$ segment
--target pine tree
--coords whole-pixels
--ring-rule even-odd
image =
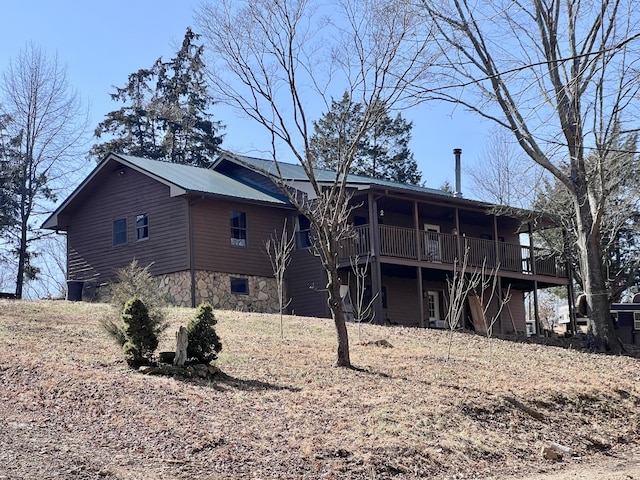
[[[158,345],[158,338],[154,331],[152,322],[147,308],[140,298],[134,297],[125,304],[122,315],[122,330],[124,334],[125,342],[123,346],[123,350],[130,365],[134,366],[139,365],[146,360],[150,359]]]
[[[361,139],[357,144],[357,152],[351,166],[350,173],[417,185],[422,179],[412,152],[407,148],[411,137],[412,123],[406,121],[399,113],[395,119],[391,118],[387,109],[381,106],[377,121],[372,128],[364,132]],[[364,105],[352,101],[346,92],[340,101],[332,100],[330,110],[314,123],[314,133],[311,139],[311,150],[316,166],[331,170],[339,169],[342,158],[348,158],[349,154],[346,150],[358,133]]]
[[[214,101],[207,90],[202,46],[195,43],[200,37],[188,28],[180,49],[170,61],[164,62],[160,57],[150,69],[142,69],[130,75],[126,86],[111,94],[112,100],[124,103],[123,107],[106,115],[106,119],[98,125],[94,134],[98,138],[108,134],[112,139],[95,145],[90,152],[99,159],[109,152],[115,152],[197,166],[208,166],[222,141],[222,136],[216,134],[225,127],[219,122],[212,120],[213,116],[208,112]]]
[[[215,330],[215,326],[217,323],[211,304],[205,303],[198,307],[195,318],[191,319],[187,327],[188,336],[187,357],[191,359],[195,359],[201,363],[207,364],[216,359],[218,354],[222,349],[222,344]]]

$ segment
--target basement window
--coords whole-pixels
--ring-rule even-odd
[[[248,279],[244,278],[235,278],[231,277],[231,293],[238,295],[248,295],[249,293]]]
[[[122,245],[127,243],[127,223],[126,218],[121,218],[123,219],[118,219],[113,221],[113,245],[115,246]]]

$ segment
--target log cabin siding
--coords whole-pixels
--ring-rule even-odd
[[[269,258],[265,251],[264,242],[276,232],[281,232],[284,220],[289,213],[288,209],[216,199],[205,199],[192,206],[194,245],[194,264],[196,270],[213,271],[244,275],[272,277],[273,272]],[[246,213],[247,246],[235,246],[231,244],[230,211],[237,211]]]
[[[135,258],[142,267],[154,262],[150,272],[156,275],[188,269],[187,203],[185,199],[170,197],[169,187],[131,169],[126,169],[124,175],[114,170],[99,178],[99,185],[73,213],[67,230],[68,252],[68,278],[72,280],[86,280],[93,279],[103,282],[113,278],[116,269],[126,266]],[[127,243],[113,246],[113,221],[126,218],[127,228]],[[137,214],[147,214],[149,221],[149,238],[136,242],[136,218]]]

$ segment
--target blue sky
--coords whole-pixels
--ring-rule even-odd
[[[23,0],[3,2],[2,11],[3,20],[0,32],[0,70],[4,70],[9,58],[13,57],[30,42],[43,47],[50,55],[57,54],[60,62],[67,65],[70,83],[89,107],[91,132],[103,118],[105,114],[120,107],[108,97],[116,86],[124,86],[129,74],[141,68],[150,67],[159,56],[170,58],[175,53],[187,27],[194,25],[193,10],[200,4],[199,0],[118,0],[89,2],[85,0]],[[454,110],[451,106],[425,105],[403,112],[403,116],[413,124],[411,148],[428,187],[437,188],[445,179],[454,184],[454,161],[452,152],[454,148],[462,148],[463,172],[481,156],[491,126],[459,108]],[[223,147],[239,153],[258,156],[269,147],[268,138],[262,127],[249,120],[241,118],[232,110],[214,105],[213,114],[226,125]],[[468,178],[463,175],[462,191],[470,197]],[[85,168],[87,172],[95,165],[87,163]]]

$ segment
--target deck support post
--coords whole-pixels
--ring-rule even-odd
[[[422,267],[418,266],[417,269],[417,279],[419,314],[419,328],[425,328],[424,313],[424,300],[422,274]]]
[[[418,323],[420,328],[425,328],[424,315],[423,287],[422,274],[422,267],[418,266],[416,269],[417,279],[417,288],[419,311],[419,321]],[[420,228],[419,219],[419,209],[418,202],[414,200],[413,204],[414,216],[414,221],[416,236],[416,259],[420,261],[423,259]]]
[[[534,316],[536,328],[536,331],[539,336],[542,331],[542,327],[539,314],[538,288],[538,284],[537,280],[534,280],[534,288],[533,292],[534,296]],[[534,279],[537,274],[536,260],[534,250],[533,238],[531,222],[528,222],[527,226],[528,228],[529,242],[530,250],[529,254],[531,263],[531,272],[534,277]]]
[[[380,255],[380,236],[378,218],[378,213],[377,200],[371,192],[368,195],[370,235],[370,257],[372,289],[372,295],[377,295],[373,302],[374,322],[380,325],[384,324],[384,319],[382,317],[382,295]]]

